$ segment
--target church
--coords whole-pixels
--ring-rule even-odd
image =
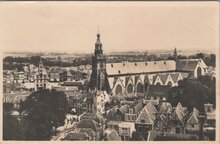
[[[97,35],[97,40],[95,44],[95,51],[92,57],[92,72],[90,82],[90,90],[95,91],[106,91],[109,95],[114,96],[118,95],[123,96],[123,95],[128,96],[132,94],[146,94],[150,85],[161,85],[173,87],[178,85],[178,81],[187,78],[196,78],[202,75],[207,74],[208,70],[207,66],[202,59],[185,59],[177,60],[177,49],[174,50],[174,56],[175,60],[152,61],[138,62],[131,62],[125,61],[118,63],[106,63],[106,57],[103,52],[103,44],[101,43],[100,32]]]

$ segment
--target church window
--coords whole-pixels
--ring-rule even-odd
[[[172,82],[170,81],[166,84],[171,87],[172,87]]]
[[[201,76],[202,74],[202,70],[199,66],[197,69],[197,77]]]
[[[128,84],[127,88],[127,92],[130,93],[134,92],[133,91],[133,87],[131,83],[129,84]]]
[[[137,86],[137,93],[143,93],[143,87],[141,83],[138,83]]]
[[[144,84],[145,94],[147,92],[148,86],[148,82],[145,82]]]
[[[116,92],[116,96],[117,95],[122,93],[122,89],[121,85],[118,84],[116,87],[115,94]]]
[[[161,85],[158,81],[156,84],[157,85]]]

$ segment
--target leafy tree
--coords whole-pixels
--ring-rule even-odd
[[[53,128],[57,128],[59,126],[64,124],[65,116],[67,112],[68,108],[67,105],[67,101],[65,93],[53,90],[40,90],[38,91],[33,93],[29,96],[27,98],[22,104],[20,107],[21,111],[27,115],[26,117],[27,123],[27,128],[26,139],[29,140],[49,140],[53,133]]]
[[[211,93],[210,89],[199,81],[195,79],[186,79],[179,81],[178,87],[175,87],[171,88],[169,98],[168,96],[168,101],[174,106],[176,106],[179,101],[182,105],[187,107],[189,111],[192,111],[193,107],[195,107],[202,112],[204,111],[204,103],[207,103],[208,101],[209,96],[210,98]]]
[[[24,139],[24,130],[22,126],[21,126],[17,117],[11,115],[11,113],[13,109],[13,104],[11,103],[3,103],[3,139],[6,140],[19,140]]]

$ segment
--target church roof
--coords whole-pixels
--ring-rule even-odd
[[[176,83],[178,79],[178,76],[181,74],[177,73],[171,73],[170,75],[172,78],[174,83]]]
[[[158,74],[158,75],[160,78],[163,84],[165,84],[166,81],[169,75],[170,74]]]
[[[171,71],[175,71],[176,69],[176,62],[173,60],[167,60],[165,61],[157,61],[139,62],[128,62],[114,63],[110,63],[106,64],[106,69],[107,73],[109,76],[114,75],[130,74],[149,73],[156,72]]]

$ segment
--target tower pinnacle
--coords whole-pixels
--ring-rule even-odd
[[[95,44],[95,54],[103,54],[102,45],[100,38],[100,33],[97,33],[97,40]]]

